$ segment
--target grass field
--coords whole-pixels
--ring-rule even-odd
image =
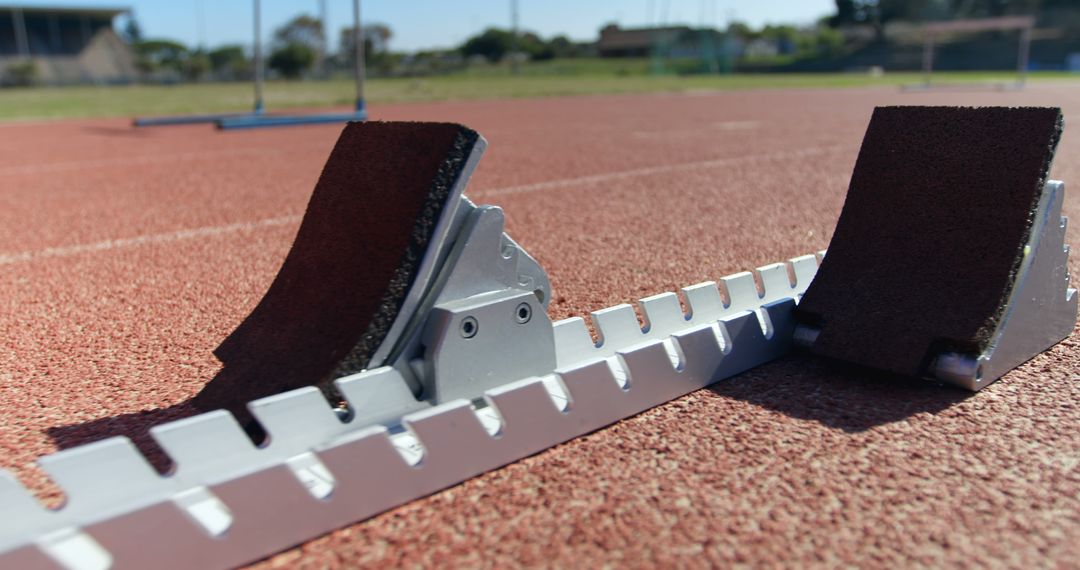
[[[511,76],[499,68],[478,69],[450,75],[420,78],[370,79],[365,86],[368,103],[454,100],[659,92],[713,91],[764,88],[828,88],[902,85],[921,81],[921,75],[913,73],[894,73],[876,77],[860,73],[696,75],[688,76],[648,75],[648,61],[629,60],[619,65],[593,65],[589,61],[570,63],[556,61],[526,66],[521,76]],[[249,83],[204,83],[168,86],[139,85],[98,87],[92,86],[53,88],[14,88],[0,90],[0,120],[28,120],[77,117],[100,117],[245,111],[251,108],[252,89]],[[292,108],[311,108],[349,105],[353,100],[354,86],[348,78],[327,81],[269,82],[265,90],[266,105],[270,111]],[[1016,76],[1006,73],[936,73],[935,80],[943,83],[1012,80]],[[1031,76],[1032,81],[1080,81],[1077,76],[1064,73],[1036,73]]]

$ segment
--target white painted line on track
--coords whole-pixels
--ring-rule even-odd
[[[250,231],[270,227],[282,226],[297,223],[302,219],[302,215],[291,215],[248,222],[244,222],[219,226],[203,227],[172,232],[146,235],[76,245],[53,247],[32,251],[8,254],[0,254],[0,265],[7,265],[49,258],[66,257],[89,253],[136,247],[151,244],[160,244],[245,231]]]
[[[764,154],[758,154],[656,166],[555,180],[486,190],[476,190],[471,194],[486,196],[496,196],[518,194],[614,181],[632,178],[677,172],[683,172],[727,166],[734,164],[764,160],[789,159],[817,156],[841,149],[847,150],[853,148],[849,144],[837,144]]]
[[[213,159],[228,156],[246,156],[279,154],[278,150],[271,148],[234,148],[209,151],[197,151],[182,153],[123,157],[104,159],[95,159],[68,161],[44,164],[31,164],[0,167],[0,176],[7,175],[40,174],[100,167],[134,165],[193,160]]]
[[[743,162],[811,157],[842,149],[851,149],[850,145],[836,144],[764,154],[749,155],[668,165],[663,165],[514,186],[474,191],[469,194],[476,196],[495,196],[517,194],[613,181],[666,173],[691,171],[726,166]],[[299,223],[302,215],[289,215],[261,220],[219,226],[203,227],[158,234],[150,234],[77,245],[51,247],[38,250],[4,254],[0,253],[0,266],[52,258],[67,257],[83,254],[172,242]]]
[[[746,120],[748,121],[722,121],[709,124],[685,128],[677,128],[642,130],[633,131],[631,135],[636,138],[647,139],[667,138],[669,139],[690,137],[695,136],[712,137],[717,135],[712,131],[721,131],[725,132],[736,131],[756,130],[761,126],[761,121]]]

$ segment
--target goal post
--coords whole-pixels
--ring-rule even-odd
[[[931,88],[936,48],[943,36],[960,33],[970,33],[992,31],[1010,31],[1015,30],[1019,32],[1017,59],[1017,87],[1021,87],[1025,84],[1030,55],[1030,47],[1035,18],[1030,16],[1011,16],[1005,17],[957,20],[927,23],[922,27],[923,43],[922,69],[923,77],[923,87]]]

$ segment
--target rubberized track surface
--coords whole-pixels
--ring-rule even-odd
[[[796,355],[271,558],[264,567],[384,565],[432,566],[763,565],[968,565],[995,561],[1018,567],[1074,564],[1080,557],[1080,336],[1074,336],[977,395],[893,378]],[[261,298],[288,249],[309,194],[339,130],[337,125],[223,134],[202,126],[134,131],[124,119],[0,125],[0,467],[13,471],[52,505],[63,499],[31,462],[38,454],[115,434],[130,435],[165,469],[168,464],[142,434],[152,424],[194,413],[184,404],[219,368],[211,352]],[[373,109],[374,118],[459,121],[479,130],[492,144],[467,194],[476,201],[505,207],[511,235],[547,267],[555,290],[551,316],[563,318],[821,249],[827,245],[870,112],[875,104],[1051,105],[1064,107],[1067,126],[1051,177],[1080,185],[1080,138],[1068,126],[1080,123],[1080,88],[1043,84],[1022,93],[985,92],[901,94],[891,90],[783,91],[608,97],[389,106]],[[1073,186],[1065,213],[1080,221],[1080,191]],[[1068,240],[1080,247],[1075,223]]]

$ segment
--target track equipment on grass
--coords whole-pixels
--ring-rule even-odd
[[[362,121],[367,119],[367,113],[364,92],[364,82],[366,74],[363,31],[361,26],[360,7],[360,0],[353,0],[354,79],[356,92],[353,111],[346,113],[335,113],[300,115],[268,114],[257,113],[250,115],[223,117],[215,121],[218,128],[225,130],[307,125],[314,124],[339,123],[354,121]]]
[[[360,0],[353,0],[354,24],[354,77],[356,93],[353,112],[302,115],[266,114],[263,93],[265,69],[262,50],[261,0],[254,0],[253,8],[254,22],[254,50],[252,63],[254,94],[254,104],[252,112],[150,117],[142,117],[133,119],[133,126],[138,127],[186,125],[192,124],[213,123],[222,130],[348,122],[367,120],[367,115],[364,94],[365,67],[363,30],[360,25]]]
[[[144,117],[138,117],[132,120],[133,127],[174,126],[207,123],[215,123],[223,119],[232,118],[246,118],[262,116],[265,111],[263,95],[264,69],[262,53],[261,20],[261,0],[254,0],[253,10],[254,33],[252,67],[254,95],[253,111],[246,113],[229,113]]]
[[[893,257],[868,262],[837,243],[848,238],[872,243],[875,235],[851,235],[874,210],[862,183],[879,179],[883,201],[943,200],[947,207],[927,206],[934,214],[956,205],[953,180],[946,178],[933,190],[908,192],[902,177],[909,160],[879,162],[883,141],[898,137],[901,152],[936,152],[908,145],[932,131],[947,152],[955,128],[980,141],[1005,120],[1017,160],[987,162],[987,180],[1009,175],[965,199],[982,223],[994,221],[985,202],[1017,194],[1016,202],[1000,201],[1000,208],[1024,207],[1032,222],[998,240],[1005,253],[986,259],[1014,270],[961,284],[936,279],[931,286],[994,287],[998,305],[961,304],[961,312],[984,311],[981,321],[996,325],[983,349],[994,372],[1034,355],[1076,318],[1076,291],[1067,288],[1060,183],[1043,181],[1058,131],[1057,111],[885,109],[874,114],[834,243],[819,273],[817,256],[810,255],[682,289],[689,312],[684,314],[677,294],[667,293],[639,300],[645,328],[629,304],[592,313],[600,342],[594,342],[580,317],[551,323],[545,309],[552,290],[542,267],[504,233],[501,209],[474,205],[462,194],[486,144],[479,134],[455,124],[354,123],[347,126],[323,173],[292,250],[266,299],[219,351],[227,369],[195,402],[238,410],[242,402],[269,439],[257,447],[231,412],[219,410],[154,427],[150,433],[176,466],[168,476],[159,475],[126,437],[109,439],[42,457],[38,463],[68,495],[62,509],[46,510],[12,477],[0,471],[0,566],[26,568],[228,567],[248,562],[580,436],[781,356],[797,342],[834,358],[828,336],[858,333],[831,301],[845,299],[861,278],[885,280]],[[912,232],[935,230],[936,216],[919,216],[919,208],[897,208]],[[908,363],[910,346],[888,336],[878,341],[889,361]],[[918,248],[925,240],[889,242],[895,259],[909,242],[928,265],[956,261]],[[928,371],[955,370],[939,353]],[[375,285],[363,283],[365,266],[371,267]],[[388,237],[364,243],[364,231]],[[874,308],[858,297],[855,311]],[[977,154],[991,145],[975,144]]]
[[[923,47],[922,68],[923,80],[920,84],[904,85],[900,88],[904,91],[925,91],[937,89],[968,89],[980,87],[987,87],[999,90],[1018,90],[1024,88],[1028,73],[1032,35],[1037,19],[1031,16],[1007,16],[1005,17],[969,19],[930,22],[922,25]],[[1016,62],[1017,78],[1011,82],[937,84],[932,82],[936,48],[950,36],[967,34],[984,33],[1002,34],[1015,30],[1018,34],[1018,44]]]

